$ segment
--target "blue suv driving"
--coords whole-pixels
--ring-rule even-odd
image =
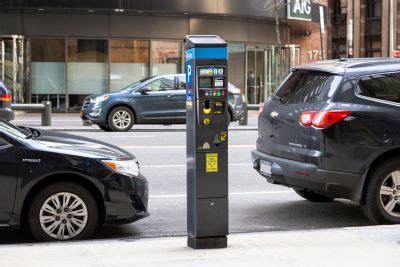
[[[93,95],[86,98],[81,110],[81,117],[83,121],[88,121],[99,126],[103,131],[128,131],[135,124],[161,124],[186,123],[186,83],[184,74],[169,74],[150,77],[134,83],[119,92],[97,95]],[[239,89],[230,83],[228,87],[228,105],[229,115],[228,120],[233,121],[242,119],[245,115],[245,106]]]

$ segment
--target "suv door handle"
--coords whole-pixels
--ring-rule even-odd
[[[166,96],[169,98],[170,98],[176,95],[174,94],[170,94]]]

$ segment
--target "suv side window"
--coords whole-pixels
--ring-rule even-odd
[[[371,75],[364,77],[360,78],[356,91],[359,95],[393,102],[400,103],[400,74],[396,73],[397,74],[391,73],[393,74],[383,74]]]
[[[150,88],[152,92],[163,91],[174,90],[174,82],[173,78],[161,78],[151,82],[146,85],[145,86]]]

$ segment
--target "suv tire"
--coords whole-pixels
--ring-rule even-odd
[[[122,107],[116,107],[112,109],[108,116],[107,120],[107,124],[111,130],[112,131],[129,131],[132,127],[134,123],[134,116],[132,112],[129,108],[120,106]]]
[[[105,125],[98,125],[99,128],[104,131],[109,132],[111,131],[110,127],[109,127]]]
[[[329,202],[333,200],[334,198],[326,196],[310,191],[303,190],[299,189],[294,189],[294,190],[297,194],[303,198],[312,202]]]
[[[394,158],[385,161],[378,167],[373,170],[370,175],[368,184],[366,186],[364,194],[364,198],[361,204],[361,208],[368,219],[377,224],[399,224],[400,222],[400,166],[399,162],[400,158]],[[391,211],[385,211],[385,206],[388,209],[392,208]]]
[[[231,112],[228,112],[227,121],[227,125],[229,126],[233,119],[232,117],[233,117],[231,114]]]
[[[33,236],[39,241],[57,241],[85,239],[91,237],[95,231],[98,225],[99,217],[98,206],[95,199],[89,191],[78,184],[69,182],[59,182],[47,186],[38,192],[32,200],[31,204],[28,211],[28,225]],[[63,202],[68,199],[67,204]],[[73,231],[69,230],[72,226]]]

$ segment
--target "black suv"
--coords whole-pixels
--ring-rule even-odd
[[[350,199],[359,203],[367,217],[375,223],[400,223],[400,59],[346,59],[318,62],[295,68],[291,72],[275,93],[260,107],[257,149],[252,152],[253,167],[272,183],[292,187],[300,196],[311,201],[322,202],[340,198]]]

